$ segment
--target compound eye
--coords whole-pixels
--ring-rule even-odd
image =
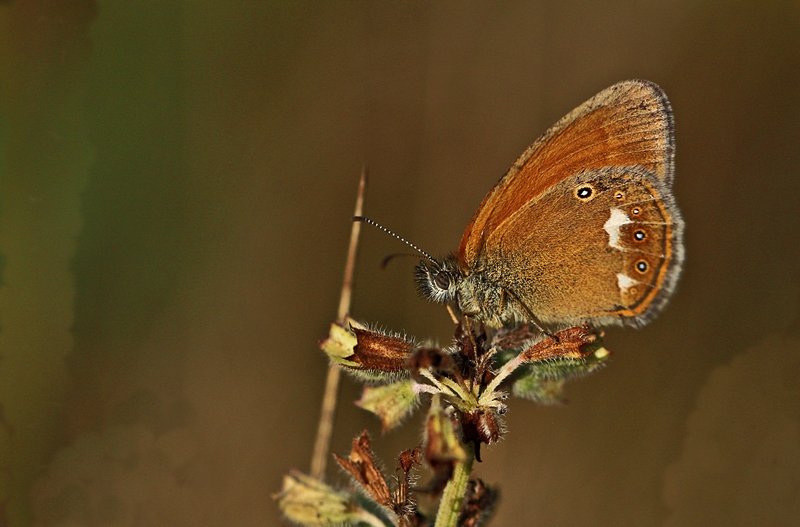
[[[451,282],[451,278],[448,272],[444,271],[441,271],[436,273],[433,281],[436,286],[440,289],[444,290],[448,290],[450,286]]]

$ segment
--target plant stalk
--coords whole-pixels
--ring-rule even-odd
[[[467,487],[473,464],[474,458],[474,450],[472,444],[468,445],[463,445],[467,455],[464,461],[457,463],[455,467],[451,478],[444,490],[440,502],[434,527],[456,527],[463,505]]]

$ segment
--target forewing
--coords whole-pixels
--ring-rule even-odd
[[[461,268],[466,272],[472,269],[486,241],[497,229],[510,229],[505,224],[515,213],[532,201],[538,199],[555,185],[574,175],[590,170],[613,166],[636,166],[647,170],[660,182],[669,187],[673,178],[674,134],[671,108],[664,92],[656,84],[641,80],[627,80],[607,88],[565,116],[527,149],[485,197],[464,233],[457,255]]]

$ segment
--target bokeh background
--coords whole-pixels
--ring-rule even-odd
[[[0,9],[0,526],[190,525],[229,526],[279,525],[282,520],[272,497],[289,468],[308,469],[327,362],[316,347],[335,315],[358,176],[364,162],[372,170],[365,213],[435,254],[451,252],[482,197],[523,149],[556,120],[602,88],[622,79],[640,77],[660,83],[673,103],[677,130],[676,196],[686,221],[687,265],[676,295],[662,316],[642,331],[610,329],[605,344],[615,353],[608,369],[568,386],[569,404],[552,408],[511,400],[506,439],[486,451],[476,474],[503,491],[494,525],[577,526],[799,525],[800,509],[800,1],[698,2],[688,0],[587,2],[305,2],[5,0]],[[360,319],[447,344],[453,328],[444,310],[416,298],[410,258],[380,270],[380,260],[405,248],[375,229],[364,229],[352,313]],[[332,448],[346,454],[351,438],[367,427],[385,464],[421,438],[420,416],[382,437],[377,420],[352,405],[359,387],[345,379]],[[329,480],[344,484],[347,478],[330,468]]]

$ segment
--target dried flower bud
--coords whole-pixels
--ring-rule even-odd
[[[404,380],[398,382],[381,386],[365,386],[360,400],[356,402],[358,406],[377,415],[382,420],[382,428],[385,433],[396,426],[415,409],[419,402],[420,398],[419,394],[414,392],[414,382],[410,380]]]
[[[541,331],[537,329],[534,325],[526,323],[521,323],[514,326],[506,328],[501,328],[492,335],[491,346],[501,351],[512,350],[520,351],[525,347],[529,346],[532,340],[541,336]]]
[[[415,505],[411,491],[411,485],[412,481],[411,472],[414,467],[420,464],[420,452],[418,448],[402,452],[398,458],[398,469],[403,472],[403,476],[397,479],[397,487],[391,492],[384,476],[377,466],[366,429],[360,436],[354,439],[351,452],[346,460],[334,454],[335,459],[352,476],[354,480],[375,503],[388,511],[395,520],[393,524],[399,527],[408,527],[416,524]]]
[[[397,468],[405,473],[405,480],[409,479],[411,470],[415,467],[421,465],[421,447],[417,447],[410,450],[405,450],[398,455],[397,464]]]
[[[450,355],[442,350],[435,347],[427,346],[418,348],[414,351],[408,361],[407,367],[411,372],[416,374],[420,369],[441,370],[447,371],[452,369],[454,365],[453,361]]]
[[[413,449],[404,451],[399,454],[397,461],[397,470],[402,471],[402,476],[397,478],[398,486],[393,495],[393,510],[398,517],[403,519],[406,524],[411,524],[410,517],[416,513],[416,503],[412,494],[412,486],[413,482],[412,473],[413,469],[421,464],[421,448],[417,447]]]
[[[535,362],[559,357],[580,359],[585,357],[589,352],[585,351],[585,348],[593,343],[597,340],[598,336],[592,332],[588,326],[577,326],[558,332],[555,336],[556,338],[549,337],[531,346],[523,352],[520,356],[524,362]]]
[[[481,458],[480,447],[482,443],[491,444],[498,441],[502,438],[506,431],[505,425],[500,416],[507,412],[507,406],[495,399],[492,406],[477,406],[472,411],[460,413],[460,419],[462,432],[463,442],[471,444],[474,449],[475,459],[480,462]]]
[[[334,454],[336,460],[353,478],[376,503],[391,510],[392,502],[390,491],[384,476],[376,464],[370,445],[369,433],[365,430],[361,435],[353,440],[351,452],[347,460]]]
[[[398,336],[360,328],[352,328],[358,340],[353,353],[353,355],[347,359],[358,363],[361,369],[394,374],[405,373],[408,359],[414,346],[412,342]]]
[[[601,346],[599,339],[584,349],[585,357],[576,359],[562,357],[531,363],[528,368],[516,381],[513,386],[513,393],[518,396],[530,399],[543,404],[556,404],[564,401],[563,389],[566,381],[586,375],[603,367],[607,358],[610,357],[610,352]]]
[[[477,444],[481,443],[490,444],[496,442],[501,438],[505,431],[505,426],[499,415],[506,412],[506,408],[503,404],[499,409],[492,408],[480,407],[470,413],[462,414],[461,420],[465,441],[471,441]]]
[[[486,486],[482,480],[478,479],[469,481],[462,511],[459,517],[458,524],[459,527],[479,527],[487,524],[493,513],[494,509],[499,497],[499,494],[496,489]]]
[[[328,338],[319,343],[321,348],[331,360],[362,380],[369,382],[389,382],[408,375],[407,362],[415,343],[400,336],[369,329],[349,318],[346,322],[347,326],[337,323],[332,324]]]
[[[380,520],[357,504],[349,494],[337,491],[324,483],[316,479],[293,470],[289,475],[284,476],[282,489],[280,493],[274,496],[286,518],[301,525],[314,526],[354,525],[362,522],[374,525],[380,524]]]
[[[425,458],[436,474],[434,479],[445,482],[450,479],[456,464],[465,460],[467,455],[457,436],[453,421],[441,406],[439,396],[434,396],[427,418],[425,434]]]

